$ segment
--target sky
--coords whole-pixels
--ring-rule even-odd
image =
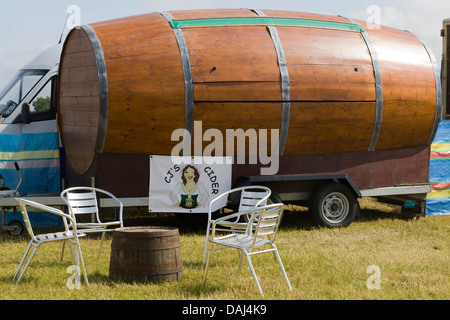
[[[58,42],[64,27],[67,15],[67,10],[72,4],[80,7],[80,14],[81,24],[86,24],[123,17],[160,11],[221,8],[239,8],[274,9],[340,15],[351,18],[377,22],[383,25],[410,31],[419,36],[432,50],[439,64],[442,56],[442,39],[440,35],[443,19],[450,18],[450,0],[442,0],[314,0],[179,0],[37,0],[19,0],[11,1],[1,0],[0,21],[0,88],[7,84],[17,71],[45,49]],[[65,29],[64,35],[68,33]]]

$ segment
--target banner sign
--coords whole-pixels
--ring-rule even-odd
[[[208,212],[209,205],[212,200],[219,195],[231,189],[232,158],[191,157],[177,158],[177,162],[169,156],[150,156],[150,172],[149,211],[154,212],[204,213]],[[211,208],[215,211],[225,206],[227,199],[222,201],[215,203],[215,208]]]

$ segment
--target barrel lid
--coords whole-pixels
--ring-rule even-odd
[[[135,238],[150,237],[171,236],[180,234],[178,228],[174,227],[149,226],[148,226],[140,226],[136,227],[128,227],[115,229],[113,236],[119,236],[120,233],[128,238],[130,238],[137,237]]]
[[[79,174],[84,174],[89,170],[95,158],[95,154],[103,152],[108,118],[108,89],[105,63],[102,48],[94,30],[89,25],[74,28],[67,37],[62,51],[59,72],[59,114],[58,123],[62,141],[66,150],[66,156],[72,167]]]

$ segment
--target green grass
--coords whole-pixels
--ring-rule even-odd
[[[384,300],[429,300],[433,299],[446,300],[450,298],[450,274],[449,270],[450,252],[450,216],[428,217],[412,220],[403,218],[396,208],[364,199],[361,205],[361,214],[354,223],[347,228],[339,229],[318,228],[312,225],[304,209],[286,213],[277,240],[277,245],[293,288],[289,292],[277,264],[271,255],[254,256],[253,260],[266,300],[330,300],[351,299]],[[70,250],[66,250],[64,261],[60,263],[61,243],[43,245],[38,251],[19,285],[15,286],[12,278],[27,245],[28,236],[12,237],[4,232],[0,233],[0,300],[246,300],[261,299],[248,268],[243,268],[241,275],[236,277],[238,255],[233,249],[213,253],[206,287],[201,286],[203,276],[202,263],[205,222],[205,216],[190,216],[162,215],[150,217],[142,215],[126,220],[127,225],[151,225],[176,226],[180,229],[184,276],[180,282],[159,284],[132,284],[118,283],[109,279],[109,265],[111,237],[107,239],[100,260],[96,259],[99,239],[95,237],[80,240],[91,286],[85,286],[83,282],[80,290],[71,290],[65,285],[69,276],[65,269],[72,264]],[[380,267],[381,288],[369,290],[366,282],[371,275],[366,271],[371,264]]]

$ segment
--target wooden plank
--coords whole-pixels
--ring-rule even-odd
[[[66,149],[77,149],[85,151],[94,150],[96,139],[96,135],[97,133],[96,128],[90,127],[70,126],[65,126],[63,131],[64,137],[63,142]]]
[[[289,131],[285,153],[286,155],[334,153],[359,151],[368,149],[373,129],[375,113],[375,102],[296,102],[291,104],[291,114]]]
[[[93,127],[98,129],[99,121],[99,114],[97,110],[87,111],[74,110],[72,111],[66,111],[62,113],[60,119],[64,122],[66,126],[88,126]]]
[[[281,86],[280,81],[251,82],[247,81],[240,82],[237,81],[233,82],[194,83],[194,98],[196,102],[243,102],[260,101],[264,102],[269,101],[281,101],[282,99]]]
[[[259,26],[255,27],[224,27],[193,29],[183,31],[185,35],[187,44],[190,51],[190,55],[193,73],[193,81],[196,83],[204,82],[257,81],[279,81],[280,75],[276,52],[271,38],[265,26]]]
[[[90,41],[84,36],[81,36],[77,38],[73,37],[69,37],[67,41],[65,42],[64,46],[65,54],[69,54],[85,52],[91,52],[92,50],[92,45]]]
[[[62,66],[72,68],[90,66],[95,66],[96,64],[94,53],[92,51],[90,52],[86,52],[72,53],[64,54],[64,65]]]
[[[98,113],[98,103],[99,97],[84,97],[80,96],[76,97],[68,97],[64,96],[60,98],[60,105],[59,112],[72,111],[76,110],[80,112],[84,111],[88,111],[97,110]]]
[[[407,146],[414,146],[419,143],[426,144],[430,136],[434,119],[434,115],[431,111],[435,109],[435,104],[431,102],[418,103],[417,101],[395,101],[389,100],[385,102],[384,115],[385,115],[380,134],[380,138],[377,145],[377,149],[389,149]],[[414,112],[414,116],[411,116],[411,112]]]
[[[68,67],[61,69],[59,75],[61,83],[70,82],[98,81],[98,70],[96,65],[89,66],[81,67],[76,67],[72,68]]]
[[[333,30],[310,29],[302,28],[280,27],[278,31],[285,50],[290,79],[291,91],[291,99],[295,101],[374,101],[376,97],[375,90],[375,83],[372,62],[365,43],[360,34],[356,33]]]
[[[65,84],[60,85],[60,95],[64,97],[81,97],[79,96],[88,97],[99,97],[100,93],[99,86],[99,81],[85,81],[83,82],[69,82]]]

